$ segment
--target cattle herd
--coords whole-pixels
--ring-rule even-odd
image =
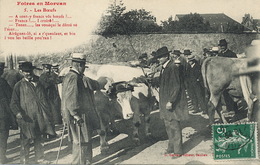
[[[94,98],[96,109],[99,115],[102,133],[99,134],[100,138],[100,145],[101,153],[105,153],[110,149],[107,140],[108,133],[118,133],[115,123],[118,120],[131,120],[133,128],[131,132],[131,137],[136,145],[140,145],[139,128],[143,124],[145,129],[145,135],[150,138],[151,134],[150,125],[151,120],[150,116],[151,112],[158,109],[159,93],[160,87],[152,79],[157,76],[160,76],[160,63],[155,67],[151,65],[147,67],[141,61],[139,66],[130,66],[106,64],[89,64],[84,73],[87,78],[94,80],[98,83],[99,87],[94,90]],[[247,104],[246,115],[242,118],[246,121],[255,121],[259,123],[258,101],[259,95],[258,89],[259,79],[259,67],[255,70],[249,70],[258,65],[259,57],[251,57],[248,53],[248,58],[205,57],[200,59],[201,67],[200,73],[203,80],[204,87],[203,89],[204,95],[203,99],[207,107],[206,113],[209,117],[209,125],[216,123],[215,116],[215,110],[219,116],[219,122],[223,123],[238,122],[227,119],[224,115],[230,110],[223,95],[227,94],[234,104],[243,101]],[[13,89],[15,83],[23,78],[19,72],[12,69],[6,69],[5,73],[2,75]],[[56,81],[56,87],[58,90],[61,101],[62,99],[62,78],[69,72],[69,67],[64,67],[59,69],[58,78],[61,81]],[[235,114],[242,112],[236,109],[231,109]],[[186,90],[187,98],[189,98],[189,91]],[[224,149],[227,142],[223,142]],[[144,117],[144,123],[141,122]],[[257,59],[257,61],[250,59]]]

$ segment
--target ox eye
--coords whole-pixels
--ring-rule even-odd
[[[116,101],[121,102],[119,98],[116,99],[118,100]]]

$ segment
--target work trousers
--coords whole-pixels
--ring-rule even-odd
[[[0,164],[4,164],[6,160],[6,155],[7,145],[7,141],[9,134],[9,129],[7,128],[5,129],[0,129]]]
[[[81,143],[81,145],[80,145],[77,143],[73,143],[72,150],[73,159],[71,164],[90,164],[92,160],[93,153],[92,152],[92,143],[91,141],[87,143]],[[81,156],[81,160],[80,158]]]
[[[21,132],[20,136],[21,138],[21,145],[20,158],[21,164],[28,164],[29,160],[30,148],[30,144],[32,140],[34,144],[35,160],[36,161],[37,161],[44,158],[44,147],[42,138],[40,132],[37,132],[36,137],[34,139],[28,138]]]
[[[169,120],[164,120],[165,125],[167,134],[169,139],[167,151],[176,154],[183,154],[182,143],[182,135],[181,130],[180,121],[175,120],[167,121]]]

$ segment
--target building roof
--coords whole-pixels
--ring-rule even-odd
[[[207,14],[200,14],[198,13],[204,20],[206,22],[208,21],[212,27],[218,27],[222,25],[222,26],[226,26],[231,23],[237,24],[243,26],[243,25],[231,18],[223,13]],[[179,18],[185,17],[183,16],[187,15],[189,14],[176,14],[175,20],[177,20],[178,22]]]

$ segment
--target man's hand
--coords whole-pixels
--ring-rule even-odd
[[[167,102],[166,107],[167,110],[171,110],[172,108],[172,103],[171,102]]]
[[[20,111],[17,115],[16,113],[16,118],[19,119],[23,119],[23,117]]]
[[[74,116],[73,116],[76,122],[80,127],[83,122],[84,124],[84,121],[80,116],[76,115]]]

